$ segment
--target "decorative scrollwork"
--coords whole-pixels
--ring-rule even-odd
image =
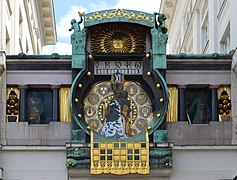
[[[154,22],[154,17],[147,16],[146,13],[142,12],[137,13],[135,12],[130,12],[123,9],[114,9],[116,10],[107,11],[103,13],[95,12],[90,16],[85,16],[85,21],[93,21],[106,19],[119,18],[126,18],[130,20],[143,21],[150,22]]]

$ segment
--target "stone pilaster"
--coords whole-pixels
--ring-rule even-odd
[[[186,102],[185,93],[186,85],[179,85],[178,88],[178,97],[179,95],[178,104],[179,102],[178,106],[179,116],[178,120],[181,121],[185,121],[187,120],[186,113]]]
[[[232,109],[231,107],[232,117],[232,144],[237,144],[237,53],[236,51],[232,58],[232,62],[231,77],[231,103]]]
[[[6,55],[4,51],[0,51],[0,98],[1,96],[0,101],[0,144],[5,145],[6,143],[6,137],[5,133],[6,125],[6,70],[5,72],[6,66]],[[1,154],[0,157],[1,159]]]
[[[19,122],[26,122],[27,120],[27,110],[26,112],[27,104],[27,92],[28,86],[26,85],[19,85],[20,95],[20,117]]]
[[[217,108],[218,104],[218,100],[217,91],[218,86],[214,85],[210,85],[209,87],[211,90],[211,121],[218,121],[218,106]]]
[[[59,121],[59,90],[60,86],[58,85],[52,85],[51,87],[53,90],[53,114],[52,121]]]

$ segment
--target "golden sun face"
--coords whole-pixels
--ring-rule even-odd
[[[112,25],[99,28],[92,29],[91,40],[91,52],[104,53],[141,53],[145,52],[145,37],[144,33],[144,29],[140,27],[139,28],[135,27],[125,26],[127,27],[122,27],[117,24],[112,24]]]
[[[116,49],[121,49],[123,46],[123,40],[115,40],[117,39],[113,40],[113,47]]]

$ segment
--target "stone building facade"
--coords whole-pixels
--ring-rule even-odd
[[[163,0],[161,4],[160,12],[166,15],[167,18],[166,25],[169,30],[168,32],[169,38],[168,42],[170,51],[171,54],[176,53],[213,53],[217,52],[222,53],[228,53],[232,50],[236,48],[237,40],[235,34],[237,27],[235,22],[236,16],[235,6],[237,5],[235,0],[201,0],[203,1],[193,0],[178,1],[172,0]]]
[[[56,42],[56,25],[54,15],[53,0],[37,0],[39,1],[31,0],[24,0],[20,1],[8,0],[2,0],[0,3],[0,31],[0,50],[6,51],[6,54],[16,54],[20,53],[31,54],[42,54],[42,47],[46,45],[54,45]]]

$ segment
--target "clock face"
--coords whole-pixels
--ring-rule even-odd
[[[108,138],[117,138],[122,139],[131,137],[145,131],[148,124],[152,121],[153,117],[152,103],[149,96],[140,84],[136,82],[132,81],[127,81],[123,83],[122,87],[115,91],[113,85],[110,81],[104,81],[98,83],[91,88],[85,97],[83,101],[83,107],[85,122],[97,133]]]
[[[72,87],[71,100],[72,113],[75,121],[75,125],[73,128],[79,127],[85,130],[89,135],[91,130],[101,136],[108,138],[124,139],[132,137],[139,138],[136,135],[143,133],[148,129],[150,134],[160,126],[164,120],[168,105],[168,93],[166,85],[162,76],[158,71],[157,75],[154,71],[149,71],[145,68],[150,66],[146,58],[141,61],[138,60],[134,61],[90,61],[90,71],[80,74],[75,80]],[[104,69],[105,64],[110,67],[104,73]],[[135,71],[144,73],[141,75],[136,75]],[[116,67],[120,63],[120,68]],[[129,68],[125,65],[130,64]]]

